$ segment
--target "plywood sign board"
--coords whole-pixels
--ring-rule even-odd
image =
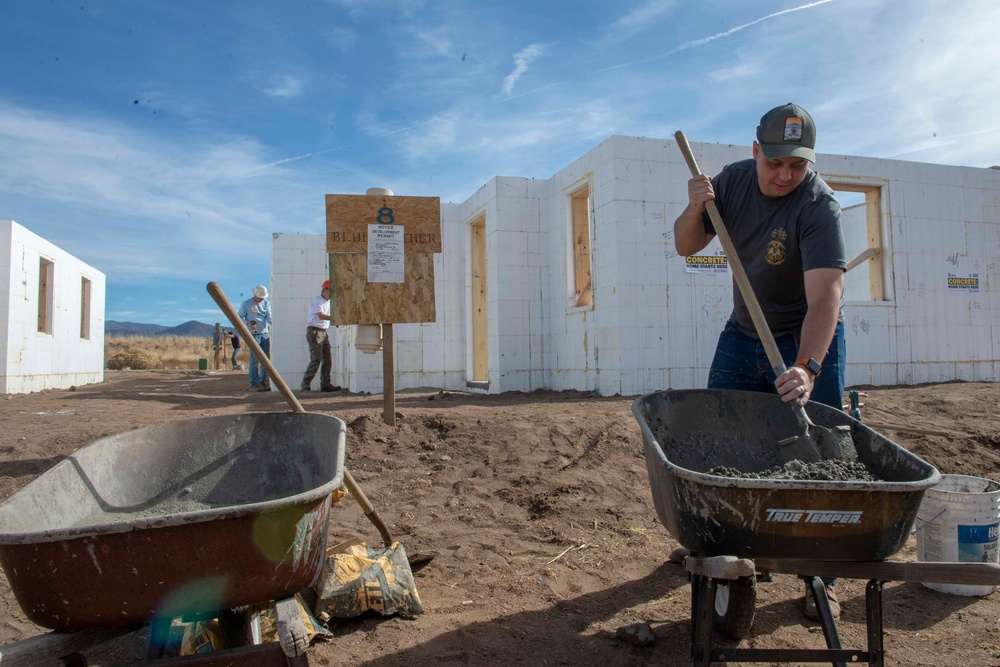
[[[435,300],[433,254],[442,252],[440,199],[436,197],[419,197],[384,195],[328,195],[326,196],[327,236],[331,282],[331,322],[338,325],[434,322],[435,318]],[[402,229],[401,252],[396,235],[392,243],[384,243],[373,237],[369,245],[369,230],[372,225],[391,225]],[[402,266],[402,282],[394,282],[400,278],[400,262]]]
[[[381,195],[327,195],[326,197],[327,229],[327,252],[332,253],[362,253],[368,251],[368,226],[372,224],[391,224],[404,226],[404,245],[406,253],[442,253],[440,198]]]
[[[367,283],[368,263],[368,253],[329,253],[331,283],[331,325],[434,322],[436,318],[434,288],[434,253],[406,252],[404,264],[404,283]]]

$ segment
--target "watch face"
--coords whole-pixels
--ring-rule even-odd
[[[822,367],[814,358],[810,358],[806,365],[809,370],[815,375],[818,375]]]

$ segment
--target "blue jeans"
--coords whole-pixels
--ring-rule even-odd
[[[250,387],[255,387],[267,381],[267,376],[263,368],[258,361],[257,356],[251,353],[250,357],[249,374]],[[265,356],[269,357],[269,335],[253,334],[254,339],[259,345]]]
[[[744,334],[729,320],[720,336],[709,375],[708,389],[744,390],[777,393],[774,383],[776,378],[761,341]],[[829,350],[822,364],[822,369],[815,383],[809,400],[831,406],[838,410],[842,410],[846,370],[846,346],[843,322],[838,322]],[[799,340],[798,334],[787,334],[774,339],[787,368],[793,365],[797,357]]]

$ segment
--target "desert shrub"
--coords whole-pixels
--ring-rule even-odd
[[[144,350],[132,348],[116,353],[107,360],[106,367],[112,370],[118,370],[131,369],[135,370],[152,369],[157,368],[160,364],[159,358],[153,354]]]

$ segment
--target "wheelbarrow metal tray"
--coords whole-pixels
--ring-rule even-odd
[[[98,440],[63,460],[0,505],[0,564],[24,613],[38,625],[62,631],[114,625],[246,605],[286,597],[307,588],[320,576],[324,560],[332,491],[341,485],[344,473],[345,423],[336,417],[307,413],[266,413],[169,422]]]
[[[816,481],[733,478],[708,473],[720,465],[746,472],[759,472],[780,465],[778,441],[800,431],[792,409],[775,394],[724,390],[667,390],[638,397],[631,408],[642,429],[648,475],[658,518],[676,540],[702,556],[731,555],[744,558],[764,557],[836,561],[884,560],[903,547],[912,528],[924,492],[941,479],[934,467],[843,412],[825,405],[809,403],[806,411],[816,424],[827,427],[848,424],[860,460],[879,481]]]

